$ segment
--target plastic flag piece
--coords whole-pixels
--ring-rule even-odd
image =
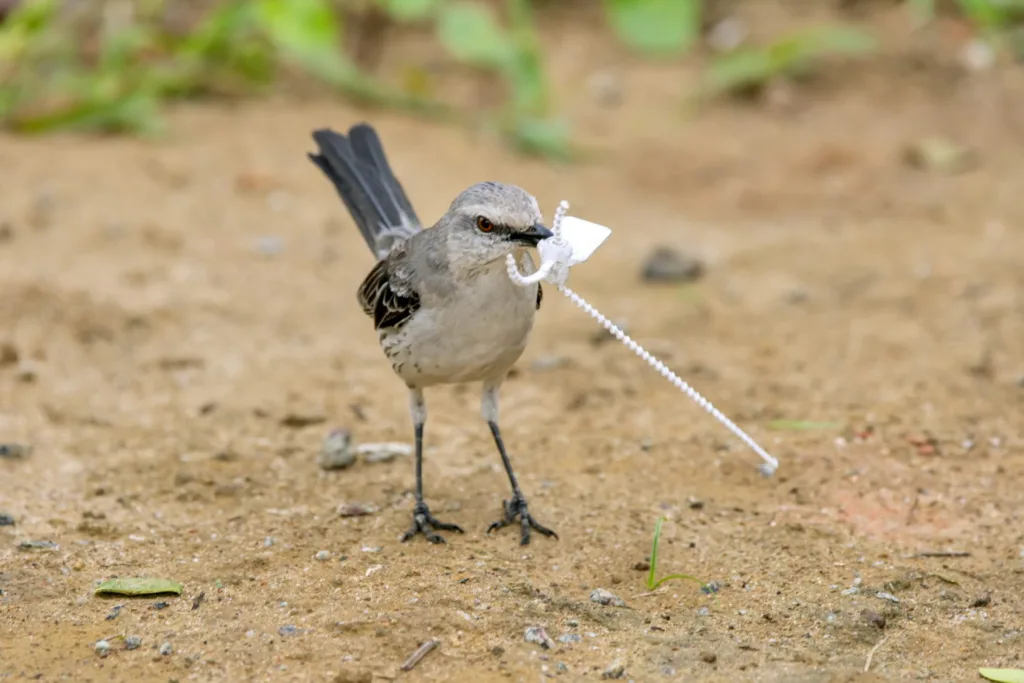
[[[570,267],[586,261],[607,238],[611,234],[611,230],[605,226],[572,216],[565,216],[558,226],[560,236],[568,242],[572,249],[572,256],[568,263]]]
[[[764,461],[759,470],[766,476],[772,476],[779,466],[778,460],[766,452],[758,443],[664,364],[650,353],[575,292],[564,285],[570,267],[587,260],[612,232],[608,227],[566,215],[569,203],[562,201],[556,211],[552,227],[553,236],[538,243],[538,249],[542,263],[535,273],[525,276],[521,273],[512,254],[506,257],[507,272],[511,280],[519,286],[525,286],[545,280],[556,285],[561,293],[592,317],[609,332],[740,439]]]

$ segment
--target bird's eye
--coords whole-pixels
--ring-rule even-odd
[[[476,219],[476,224],[478,229],[483,232],[488,233],[492,232],[494,228],[493,224],[490,220],[483,216],[478,216]]]

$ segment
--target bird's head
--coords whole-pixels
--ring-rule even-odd
[[[451,231],[451,241],[449,247],[453,257],[468,260],[478,267],[502,258],[518,249],[534,247],[542,240],[552,236],[552,232],[541,222],[541,213],[536,199],[520,187],[494,182],[482,182],[468,188],[458,195],[450,206],[445,217]]]

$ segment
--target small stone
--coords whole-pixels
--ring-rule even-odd
[[[30,360],[26,360],[21,362],[20,362],[16,370],[16,376],[18,380],[24,383],[34,383],[39,377],[38,364]]]
[[[23,444],[9,442],[5,443],[0,443],[0,458],[18,460],[27,458],[31,453],[31,447]]]
[[[11,342],[2,342],[0,345],[0,367],[13,365],[17,365],[20,359],[20,355],[16,347]]]
[[[161,644],[158,651],[161,656],[170,656],[173,652],[173,645],[169,642],[165,642]]]
[[[703,509],[705,505],[703,501],[692,496],[688,496],[687,501],[689,508],[694,510],[698,510]]]
[[[98,655],[102,657],[106,657],[109,653],[111,648],[110,643],[106,640],[100,640],[95,643],[95,650]]]
[[[875,594],[875,597],[881,599],[890,601],[896,603],[900,602],[899,598],[892,594],[884,591],[880,591]]]
[[[559,637],[559,642],[570,644],[579,642],[582,640],[582,636],[578,634],[565,634]]]
[[[302,631],[293,625],[286,625],[278,628],[278,633],[282,636],[286,637],[298,635]]]
[[[885,616],[873,610],[867,609],[863,609],[860,614],[862,620],[875,626],[880,629],[884,629],[886,625],[886,620]]]
[[[59,549],[58,544],[47,540],[23,540],[18,543],[18,548],[22,550],[55,550]]]
[[[570,365],[570,360],[567,356],[549,355],[535,359],[531,364],[531,369],[535,371],[548,371],[564,367]]]
[[[125,649],[129,650],[133,650],[137,649],[141,646],[142,642],[141,637],[132,635],[133,636],[127,636],[124,641]]]
[[[649,560],[645,559],[637,562],[633,565],[633,569],[637,571],[649,571],[651,566]]]
[[[337,514],[341,517],[347,518],[371,515],[377,511],[376,507],[370,504],[348,503],[341,503],[337,509]]]
[[[326,561],[330,559],[331,555],[330,551],[326,550],[320,550],[314,556],[317,561]]]
[[[717,661],[717,657],[716,653],[709,651],[704,651],[700,653],[700,657],[701,661],[709,664],[713,664]]]
[[[169,603],[165,601],[161,601],[152,603],[151,608],[158,611],[169,607]]]
[[[351,434],[346,430],[339,429],[331,432],[324,440],[319,461],[320,467],[325,470],[343,469],[352,465],[356,460],[356,455],[352,448]]]
[[[356,450],[357,454],[363,456],[368,463],[380,463],[389,462],[400,456],[407,457],[413,455],[413,447],[409,444],[398,442],[385,442],[383,443],[371,443],[361,444]]]
[[[698,616],[708,616],[710,612],[708,607],[702,607],[698,608],[696,612],[697,612]]]
[[[953,174],[963,172],[974,168],[978,162],[977,154],[965,147],[942,138],[926,138],[910,144],[904,151],[904,159],[907,164],[921,170]]]
[[[104,620],[111,621],[117,618],[123,608],[123,605],[119,604],[114,606],[106,616]]]
[[[11,526],[15,525],[15,519],[9,514],[0,512],[0,526]]]
[[[275,545],[276,539],[272,536],[267,536],[264,540],[263,545],[265,548],[269,548]]]
[[[534,626],[530,627],[525,630],[524,638],[528,642],[540,645],[543,649],[552,649],[556,646],[543,627]]]
[[[976,598],[971,604],[971,608],[979,608],[988,607],[992,601],[991,596],[986,595]]]
[[[626,603],[622,599],[603,588],[597,588],[592,591],[590,598],[591,601],[599,604],[618,607],[625,607]]]
[[[263,255],[268,256],[275,256],[281,253],[284,248],[284,242],[282,238],[274,236],[265,236],[258,239],[255,246],[256,250]]]
[[[680,252],[670,247],[662,246],[655,249],[647,258],[643,266],[641,276],[644,281],[652,283],[675,283],[696,281],[704,275],[705,269],[703,262],[696,258]]]
[[[625,665],[618,661],[615,661],[602,672],[601,677],[603,679],[621,679],[625,673]]]

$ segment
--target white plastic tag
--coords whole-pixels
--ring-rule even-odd
[[[572,246],[572,256],[568,264],[570,267],[586,261],[607,238],[612,231],[605,226],[572,216],[563,216],[560,225],[560,236]]]

